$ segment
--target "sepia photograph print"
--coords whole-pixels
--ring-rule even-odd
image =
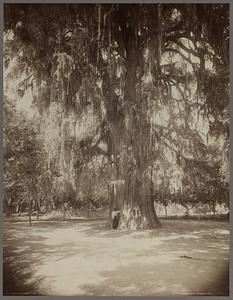
[[[229,296],[230,227],[229,222],[230,208],[229,193],[230,169],[229,156],[230,133],[229,62],[230,20],[229,3],[187,3],[156,3],[152,4],[48,3],[4,3],[3,62],[3,186],[4,190],[3,209],[3,295],[8,296],[177,296]]]

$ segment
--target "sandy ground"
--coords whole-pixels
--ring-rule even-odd
[[[73,220],[64,222],[50,221],[34,222],[31,229],[26,222],[4,222],[4,246],[3,250],[4,260],[4,294],[57,295],[61,295],[132,296],[160,295],[164,296],[179,295],[228,295],[229,227],[228,222],[177,220],[163,221],[163,228],[157,230],[131,231],[106,230],[104,221],[78,221]]]

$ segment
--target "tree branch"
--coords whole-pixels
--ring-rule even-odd
[[[169,48],[165,48],[164,51],[165,52],[173,52],[179,54],[181,57],[192,65],[194,72],[195,70],[197,65],[199,65],[198,63],[194,63],[190,60],[192,59],[190,59],[183,54],[177,49],[172,48],[168,47]]]
[[[194,56],[199,57],[199,56],[198,52],[196,52],[192,49],[187,47],[180,41],[173,38],[170,38],[169,40],[177,45],[181,48],[188,53],[192,54]]]

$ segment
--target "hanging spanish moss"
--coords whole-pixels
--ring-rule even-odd
[[[169,4],[101,4],[21,5],[5,5],[6,24],[5,30],[12,30],[14,38],[11,44],[18,44],[20,49],[17,58],[22,68],[27,68],[32,73],[31,78],[21,83],[20,94],[28,89],[33,81],[33,90],[34,102],[44,121],[41,127],[45,133],[45,143],[49,161],[56,165],[59,175],[57,180],[71,183],[72,187],[78,191],[82,173],[87,165],[99,156],[106,158],[114,176],[109,181],[109,201],[111,209],[118,207],[121,218],[118,227],[131,229],[161,227],[160,222],[156,214],[154,204],[159,194],[159,173],[168,162],[171,167],[171,175],[175,168],[177,172],[170,181],[171,190],[182,190],[184,185],[190,184],[194,190],[198,184],[198,176],[186,170],[198,168],[198,164],[208,160],[206,135],[219,136],[226,136],[229,131],[226,113],[229,107],[228,82],[229,47],[228,42],[229,29],[228,12],[224,4],[187,4],[183,5]]]

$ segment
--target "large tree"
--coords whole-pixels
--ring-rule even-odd
[[[109,184],[110,208],[120,208],[120,227],[137,228],[161,226],[154,208],[154,201],[158,192],[158,162],[169,160],[182,178],[184,168],[192,161],[205,161],[207,154],[204,138],[197,126],[200,118],[209,126],[213,134],[223,129],[221,134],[227,133],[228,96],[228,64],[229,13],[227,4],[100,4],[16,5],[6,4],[5,9],[5,30],[13,30],[15,38],[10,43],[18,45],[18,55],[22,68],[27,70],[28,76],[20,86],[20,93],[30,85],[34,88],[35,101],[44,117],[51,113],[51,107],[56,108],[53,112],[55,127],[63,126],[63,133],[57,136],[55,143],[59,165],[62,176],[74,185],[83,163],[98,155],[106,156],[112,167],[113,178]],[[79,120],[84,115],[91,119],[96,129],[88,135],[77,136]],[[65,124],[68,116],[73,120],[68,130]],[[55,151],[53,145],[49,152]],[[208,69],[208,63],[213,64]]]

